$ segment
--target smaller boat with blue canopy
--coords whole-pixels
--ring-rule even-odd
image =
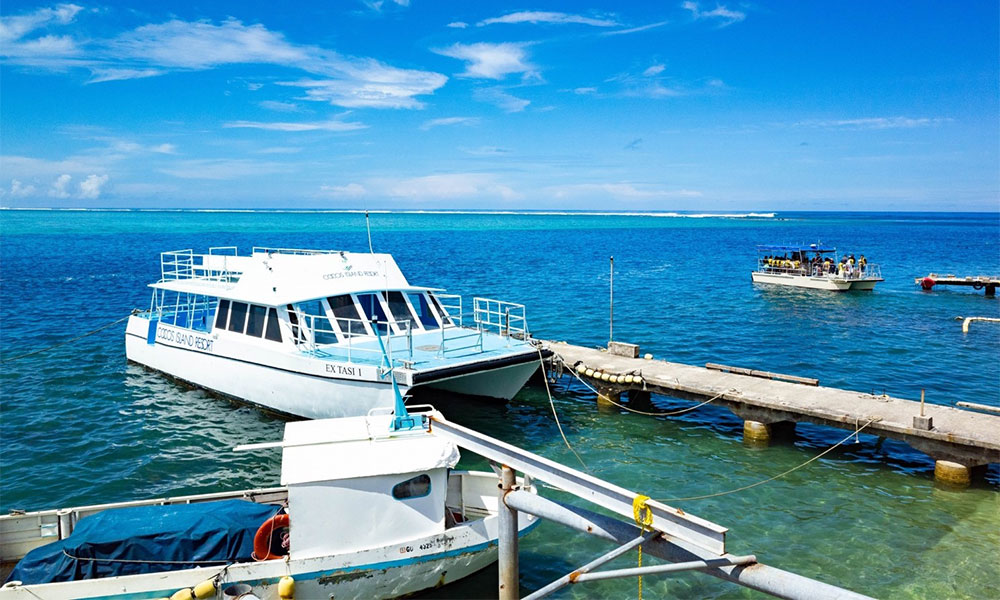
[[[453,470],[459,459],[458,445],[431,432],[430,420],[445,421],[431,406],[405,408],[399,397],[394,410],[376,410],[367,416],[286,423],[283,441],[244,445],[236,450],[263,452],[275,447],[282,451],[280,487],[266,488],[12,514],[0,516],[1,600],[70,600],[210,599],[279,600],[323,598],[394,598],[457,581],[496,562],[499,531],[497,477],[494,473]],[[517,522],[519,536],[538,525],[538,518],[525,514]],[[528,477],[517,480],[521,488],[535,494],[535,488]]]
[[[879,265],[870,263],[862,253],[857,257],[853,254],[839,255],[836,248],[819,243],[806,245],[757,245],[757,267],[752,273],[752,282],[812,289],[836,291],[873,290],[876,283],[883,281]]]

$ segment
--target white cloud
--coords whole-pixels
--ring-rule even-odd
[[[149,147],[150,152],[165,154],[176,154],[176,147],[174,144],[165,143],[154,146]]]
[[[91,68],[92,76],[86,83],[89,84],[123,80],[127,80],[151,77],[162,75],[168,72],[164,70],[151,68],[139,69],[128,68],[124,69],[116,68],[103,68],[96,67]]]
[[[258,106],[270,110],[281,112],[302,112],[302,107],[294,103],[266,100],[258,102]]]
[[[449,117],[445,118],[441,118],[425,121],[420,127],[421,130],[428,130],[434,127],[440,126],[457,125],[466,125],[466,126],[478,124],[481,120],[477,117]]]
[[[601,34],[602,36],[623,35],[641,32],[660,27],[669,23],[669,21],[662,21],[621,30],[611,31],[605,32]]]
[[[665,65],[661,64],[656,64],[647,68],[642,74],[647,77],[651,77],[661,74],[665,69]]]
[[[309,100],[329,102],[334,105],[350,108],[399,108],[416,109],[423,108],[424,104],[413,97],[430,94],[447,82],[447,76],[430,72],[394,70],[390,68],[361,74],[360,78],[316,80],[303,80],[292,82],[282,82],[278,85],[292,86],[304,88]]]
[[[24,185],[19,179],[12,179],[9,194],[13,197],[23,197],[28,196],[34,193],[36,188],[32,185]]]
[[[279,146],[275,147],[271,147],[263,148],[257,151],[258,154],[295,154],[299,153],[304,149],[301,147],[290,147]]]
[[[344,197],[355,198],[363,196],[367,194],[367,191],[364,186],[356,183],[351,183],[344,186],[321,186],[321,191],[326,195],[337,197]]]
[[[690,190],[669,190],[654,186],[624,182],[620,183],[603,183],[575,184],[559,186],[552,186],[546,189],[556,198],[562,199],[586,196],[609,196],[616,199],[655,199],[688,198],[701,197],[701,192]]]
[[[318,130],[339,132],[350,131],[367,128],[368,126],[358,122],[347,122],[335,120],[312,122],[268,122],[242,121],[226,122],[222,127],[231,128],[250,128],[266,130],[291,132],[312,131]]]
[[[106,184],[109,179],[108,175],[100,175],[92,174],[79,184],[79,197],[85,199],[96,199],[100,196],[102,187]]]
[[[746,18],[746,14],[742,12],[729,9],[722,5],[717,5],[716,8],[710,11],[701,11],[698,2],[689,0],[682,3],[681,7],[691,12],[692,16],[695,20],[710,19],[720,19],[719,27],[724,27],[742,21]]]
[[[42,66],[59,63],[63,59],[75,56],[79,51],[73,38],[48,34],[31,39],[23,39],[28,35],[53,25],[66,25],[72,21],[83,8],[73,4],[60,4],[53,8],[43,8],[27,14],[12,16],[0,17],[0,54],[20,64],[34,64]]]
[[[231,18],[218,24],[208,21],[186,21],[175,19],[164,23],[144,25],[113,38],[88,40],[82,50],[69,38],[43,37],[37,39],[0,44],[0,54],[18,59],[13,62],[57,69],[84,67],[91,70],[92,76],[88,83],[98,83],[163,75],[172,71],[206,70],[231,65],[264,64],[298,70],[317,76],[316,80],[305,80],[283,84],[306,88],[308,98],[348,107],[399,108],[423,108],[415,96],[430,94],[445,84],[447,77],[438,73],[392,67],[372,58],[349,57],[318,46],[291,43],[283,34],[271,31],[261,24],[248,25]],[[8,23],[12,17],[4,20],[5,35],[18,39],[29,26]]]
[[[70,174],[61,174],[53,183],[48,195],[57,198],[67,198],[70,194],[67,188],[72,178]]]
[[[232,180],[263,176],[277,173],[287,170],[287,166],[275,163],[243,159],[199,159],[177,162],[173,167],[160,169],[160,172],[180,178],[185,179]]]
[[[580,87],[572,90],[573,93],[580,95],[591,95],[597,92],[597,87]]]
[[[468,23],[458,21],[455,22],[447,23],[446,27],[452,28],[463,29],[468,27]]]
[[[821,128],[834,128],[864,130],[899,129],[907,129],[936,126],[953,120],[949,118],[914,118],[899,116],[895,117],[864,118],[852,119],[816,120],[802,121],[794,124],[795,126]]]
[[[442,199],[456,199],[497,198],[505,200],[519,199],[521,195],[509,187],[497,182],[493,175],[481,173],[453,173],[410,178],[396,181],[385,186],[385,194],[401,198],[438,200]]]
[[[476,89],[473,93],[473,97],[478,101],[489,103],[494,105],[509,113],[521,112],[530,104],[529,100],[519,98],[508,93],[501,88],[496,87]]]
[[[479,22],[476,26],[482,26],[502,23],[507,24],[526,23],[537,24],[541,23],[560,24],[581,24],[599,27],[611,27],[619,25],[616,21],[608,19],[599,19],[558,12],[530,11],[521,11],[494,18],[490,18]]]
[[[449,47],[433,50],[439,54],[468,62],[465,72],[458,75],[462,77],[477,78],[502,79],[509,74],[518,73],[523,73],[526,77],[537,76],[534,66],[527,61],[526,43],[501,43],[497,44],[487,43],[461,44],[457,43]]]

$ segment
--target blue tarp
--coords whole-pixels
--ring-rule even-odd
[[[17,580],[29,584],[69,581],[176,570],[208,565],[201,562],[212,561],[217,564],[252,561],[253,539],[259,526],[279,511],[278,506],[239,500],[227,500],[191,504],[140,506],[108,510],[80,519],[70,537],[32,550],[16,566],[6,581]]]

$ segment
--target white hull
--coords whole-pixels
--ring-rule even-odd
[[[376,408],[391,408],[394,404],[394,394],[389,380],[380,378],[376,367],[310,358],[270,350],[265,344],[259,348],[245,345],[235,346],[231,339],[162,324],[158,325],[156,343],[148,343],[149,320],[134,316],[129,319],[125,337],[127,359],[198,387],[279,413],[314,419],[361,416]],[[442,389],[464,394],[509,400],[519,391],[538,367],[538,361],[476,370],[455,377],[433,380],[410,387],[399,381],[402,394],[419,387]]]
[[[872,290],[877,282],[882,281],[881,279],[849,279],[818,276],[795,275],[782,273],[770,273],[752,272],[752,279],[754,283],[763,283],[811,289],[834,291],[865,290]]]

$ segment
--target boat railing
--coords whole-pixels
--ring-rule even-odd
[[[525,340],[528,336],[528,331],[525,313],[525,305],[482,297],[475,297],[473,302],[474,310],[474,320],[478,329],[496,333],[503,337]]]
[[[798,266],[783,264],[769,264],[763,260],[759,260],[757,267],[759,273],[780,274],[799,276],[813,276],[852,280],[881,278],[881,273],[879,265],[869,263],[863,268],[856,265],[843,270],[840,269],[839,264],[835,264],[830,267],[823,266],[817,269],[816,265],[802,265]]]
[[[338,250],[301,249],[297,248],[289,248],[261,247],[255,246],[251,249],[253,254],[261,253],[268,254],[282,254],[305,255],[337,254],[343,252]]]
[[[463,309],[462,298],[459,294],[448,294],[437,292],[429,294],[442,313],[442,326],[452,325],[460,327],[462,326]]]
[[[170,281],[192,279],[230,283],[238,281],[241,273],[227,268],[225,257],[229,255],[201,254],[196,254],[190,249],[161,252],[161,282]],[[218,256],[222,257],[221,268],[217,260],[210,264],[206,264],[206,256]]]
[[[367,344],[360,346],[359,342],[372,340],[373,336],[366,327],[366,322],[378,333],[381,327],[386,328],[388,323],[358,319],[335,317],[339,329],[335,328],[328,315],[315,315],[298,310],[295,314],[298,319],[296,327],[296,343],[301,351],[313,355],[319,355],[331,346],[339,343],[338,349],[345,351],[347,360],[351,361],[359,354],[367,358],[382,354],[381,349]],[[396,334],[390,327],[381,335],[387,351],[390,355],[405,356],[405,360],[413,360],[413,332],[412,321],[392,321],[400,332]]]

